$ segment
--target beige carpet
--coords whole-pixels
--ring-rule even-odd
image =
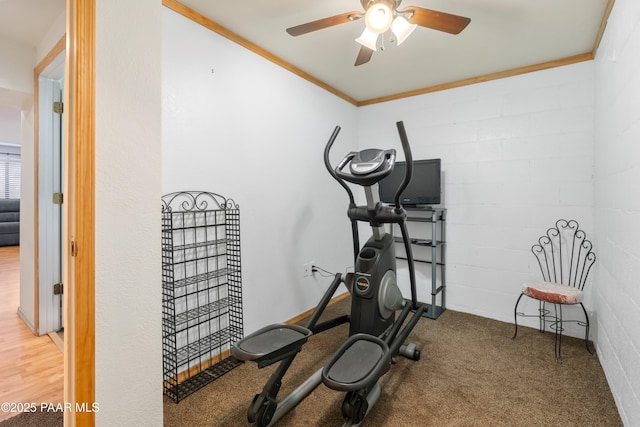
[[[31,412],[21,413],[0,423],[0,427],[62,427],[64,415],[62,412],[45,412],[37,411],[35,412]]]
[[[587,352],[581,339],[566,338],[563,343],[563,364],[555,362],[553,333],[541,334],[531,328],[521,328],[517,340],[511,340],[513,325],[453,311],[447,310],[437,320],[421,319],[410,338],[422,349],[422,359],[416,362],[401,358],[381,380],[382,395],[361,426],[622,426],[621,421],[598,359]],[[254,363],[246,363],[177,404],[165,397],[164,410],[165,427],[190,426],[207,426],[234,427],[247,425],[246,410],[254,395],[259,392],[276,365],[259,370]],[[284,378],[280,399],[323,365],[337,347],[347,338],[348,325],[311,337]],[[342,426],[341,403],[344,396],[321,385],[309,397],[279,422],[279,426]],[[330,307],[327,316],[344,313],[350,303],[348,298]]]

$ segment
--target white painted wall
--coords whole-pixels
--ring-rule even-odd
[[[97,0],[96,5],[96,124],[95,241],[96,245],[95,294],[95,393],[100,409],[96,416],[96,426],[162,426],[162,390],[160,222],[159,201],[161,194],[161,122],[160,76],[161,68],[161,4],[155,0]]]
[[[447,211],[447,308],[513,323],[513,307],[525,280],[540,277],[539,269],[529,247],[559,218],[575,218],[590,235],[593,227],[593,63],[586,62],[563,67],[360,108],[358,112],[358,136],[362,146],[384,146],[391,141],[399,146],[395,128],[389,122],[403,119],[411,143],[414,159],[441,158],[445,178],[444,189]],[[429,274],[419,272],[419,287],[430,288]],[[534,306],[523,300],[521,308]],[[586,306],[592,307],[591,299],[587,297]]]
[[[162,123],[163,138],[162,194],[186,190],[211,191],[234,199],[240,206],[245,334],[267,324],[284,321],[316,305],[330,281],[318,275],[314,278],[303,278],[303,263],[313,261],[331,271],[343,272],[352,260],[349,222],[346,216],[348,201],[345,191],[330,177],[323,164],[323,147],[337,124],[343,129],[334,147],[333,163],[356,147],[356,116],[355,107],[276,65],[166,8],[163,12]]]
[[[20,305],[18,309],[18,313],[30,330],[35,333],[35,291],[34,287],[35,279],[34,263],[35,243],[35,237],[33,224],[35,224],[35,214],[33,201],[34,195],[34,160],[35,156],[33,143],[34,139],[34,110],[32,105],[21,113],[22,144],[21,149],[21,164],[20,243]]]
[[[0,143],[7,143],[20,145],[22,141],[21,118],[21,112],[19,108],[15,107],[4,107],[0,105]]]
[[[0,87],[2,88],[25,93],[33,93],[33,70],[36,64],[36,51],[35,47],[28,46],[7,37],[0,36],[0,58],[3,58],[0,62]]]
[[[617,0],[611,15],[595,61],[596,132],[595,137],[595,228],[599,253],[595,307],[598,313],[598,353],[623,421],[628,426],[640,425],[640,289],[638,282],[640,275],[640,148],[640,19],[640,3],[632,0]]]
[[[50,24],[50,28],[36,47],[36,55],[39,64],[66,32],[66,10],[63,10],[57,18]]]

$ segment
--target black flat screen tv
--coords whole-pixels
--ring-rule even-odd
[[[441,203],[441,159],[427,159],[425,160],[414,160],[412,179],[401,195],[401,201],[403,205],[409,206],[432,205],[437,205]],[[379,195],[382,202],[389,204],[395,204],[395,194],[404,179],[406,168],[406,162],[402,161],[397,161],[391,174],[379,182]]]

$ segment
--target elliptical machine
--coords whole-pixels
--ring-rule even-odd
[[[395,206],[384,206],[379,201],[377,183],[393,171],[397,151],[372,149],[349,153],[334,170],[330,164],[329,153],[341,128],[337,125],[325,148],[324,161],[328,171],[346,191],[350,201],[347,215],[351,221],[355,264],[354,273],[337,274],[307,322],[306,327],[284,324],[274,324],[261,329],[234,344],[231,349],[232,355],[242,361],[254,361],[261,368],[280,362],[260,393],[255,396],[248,409],[247,416],[249,422],[261,427],[272,425],[311,393],[321,382],[333,390],[346,392],[342,405],[342,413],[346,420],[343,426],[358,426],[380,396],[381,388],[378,379],[389,370],[394,356],[399,355],[419,361],[421,351],[413,344],[403,345],[427,307],[423,303],[418,304],[412,251],[406,227],[406,212],[400,202],[402,192],[409,183],[412,173],[412,157],[403,122],[396,122],[407,165],[405,177],[395,196]],[[337,350],[325,365],[279,402],[276,398],[284,376],[298,353],[309,337],[345,323],[350,323],[349,337]],[[399,224],[408,262],[412,300],[406,302],[397,286],[394,238],[385,231],[385,224]],[[351,294],[351,314],[317,323],[338,288],[344,282]],[[371,225],[373,234],[363,247],[359,247],[358,224],[361,220]],[[352,192],[346,182],[364,187],[367,206],[357,206]],[[404,323],[413,310],[413,314],[403,329]],[[397,310],[402,311],[396,319]]]

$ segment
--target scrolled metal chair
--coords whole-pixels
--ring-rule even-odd
[[[583,303],[584,294],[583,290],[592,266],[595,262],[596,256],[592,249],[592,243],[588,240],[585,232],[580,229],[577,221],[560,219],[556,222],[555,226],[548,229],[546,234],[540,237],[537,243],[532,246],[531,250],[536,257],[542,273],[543,281],[525,283],[514,307],[514,315],[515,331],[512,339],[516,338],[518,330],[517,320],[519,316],[539,318],[539,331],[544,333],[547,323],[555,333],[555,356],[557,361],[561,362],[562,333],[564,329],[564,323],[574,322],[585,327],[585,345],[589,353],[594,354],[589,346],[589,318]],[[522,296],[526,296],[539,301],[538,315],[527,315],[517,311]],[[567,320],[563,319],[562,309],[563,305],[579,305],[584,313],[585,320]],[[554,305],[553,316],[546,306],[547,302]]]

